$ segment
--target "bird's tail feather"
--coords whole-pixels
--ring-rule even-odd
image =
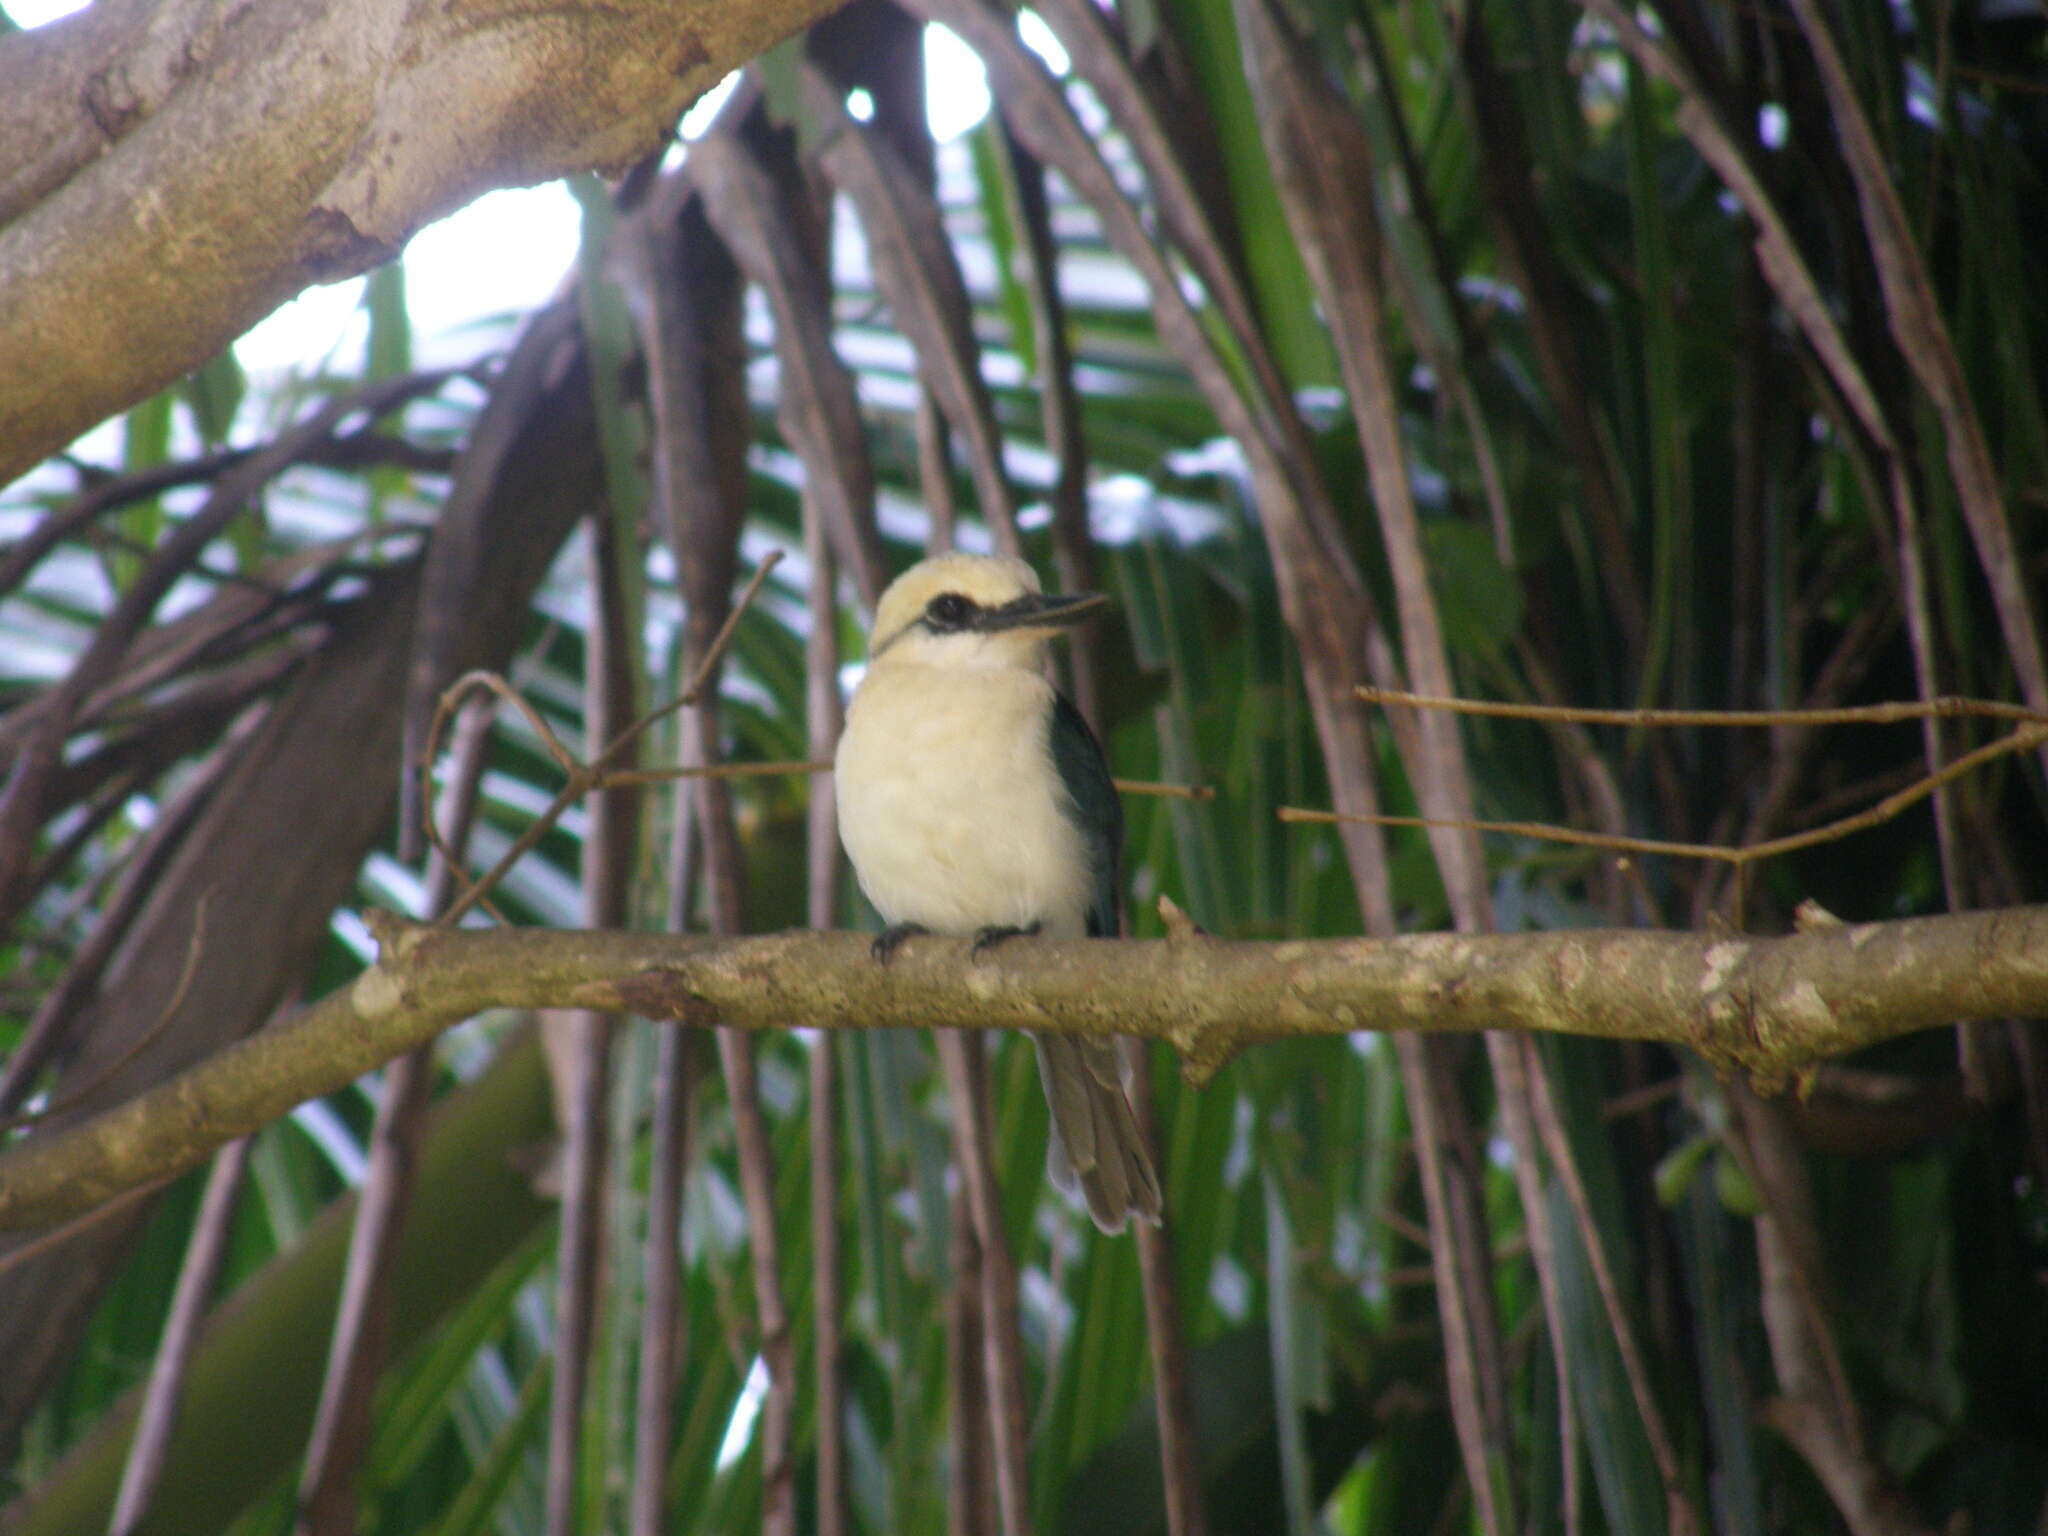
[[[1163,1206],[1158,1179],[1125,1090],[1114,1045],[1109,1040],[1073,1035],[1033,1035],[1042,1084],[1050,1107],[1053,1134],[1048,1152],[1048,1168],[1056,1184],[1083,1194],[1092,1218],[1104,1232],[1120,1232],[1131,1217],[1157,1223]]]

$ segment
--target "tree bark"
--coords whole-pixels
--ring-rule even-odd
[[[539,7],[502,0],[431,4],[410,0],[105,0],[75,17],[0,41],[0,467],[2,485],[97,423],[190,372],[303,287],[353,276],[394,256],[416,230],[495,187],[536,183],[578,170],[624,167],[655,146],[690,102],[735,66],[834,8],[840,0],[563,0]]]
[[[486,1008],[581,1007],[740,1028],[1003,1028],[1159,1038],[1174,1044],[1198,1084],[1247,1044],[1314,1033],[1534,1030],[1681,1044],[1773,1091],[1817,1061],[1898,1035],[1970,1019],[2048,1014],[2048,905],[1816,929],[1775,939],[1629,930],[1244,943],[1187,933],[1165,940],[1017,944],[976,961],[964,941],[913,939],[887,967],[874,963],[863,934],[803,932],[737,939],[551,930],[448,931],[381,919],[382,962],[312,1007],[79,1126],[0,1154],[0,1230],[48,1226],[198,1162],[224,1141],[250,1132]]]

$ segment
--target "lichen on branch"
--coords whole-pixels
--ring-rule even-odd
[[[1180,930],[1163,941],[1018,942],[973,959],[964,940],[912,939],[883,967],[860,934],[800,932],[732,939],[609,932],[421,929],[387,917],[377,926],[385,958],[351,985],[135,1098],[80,1124],[27,1138],[0,1155],[0,1229],[48,1226],[195,1164],[212,1151],[486,1010],[572,1007],[750,1029],[936,1027],[1134,1035],[1172,1044],[1197,1084],[1250,1044],[1281,1038],[1356,1032],[1540,1031],[1688,1046],[1723,1071],[1746,1073],[1768,1091],[1820,1061],[1912,1031],[1968,1020],[2048,1014],[2048,906],[1827,926],[1778,938],[1619,930],[1243,943]]]

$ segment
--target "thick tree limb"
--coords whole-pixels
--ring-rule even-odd
[[[1687,1045],[1723,1069],[1746,1071],[1770,1089],[1813,1063],[1884,1039],[1961,1020],[2048,1014],[2048,905],[1819,929],[1776,939],[1628,930],[1247,943],[1192,936],[1167,940],[1015,944],[975,964],[960,941],[912,940],[886,968],[875,963],[861,934],[801,932],[736,939],[603,932],[430,930],[384,921],[385,961],[317,1004],[82,1125],[0,1154],[0,1229],[47,1226],[89,1209],[129,1187],[191,1166],[215,1149],[489,1008],[579,1007],[751,1029],[922,1026],[1135,1035],[1166,1040],[1181,1052],[1190,1078],[1203,1082],[1237,1051],[1261,1040],[1372,1029],[1413,1032],[1536,1030]]]
[[[738,64],[835,7],[839,0],[568,0],[537,7],[504,0],[458,5],[372,0],[106,0],[73,19],[0,41],[0,331],[0,484],[93,425],[195,368],[264,314],[311,283],[336,281],[389,259],[418,228],[490,190],[633,161],[654,145],[690,101]]]

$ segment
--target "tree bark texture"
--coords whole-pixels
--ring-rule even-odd
[[[651,150],[693,99],[737,65],[834,8],[835,0],[577,0],[539,6],[492,0],[104,0],[73,18],[0,40],[0,484],[13,478],[95,424],[192,371],[280,303],[310,285],[350,277],[394,256],[417,229],[490,190],[593,168],[622,168]]]
[[[1174,1044],[1192,1081],[1204,1081],[1239,1050],[1264,1039],[1376,1029],[1390,1032],[1543,1031],[1680,1044],[1773,1090],[1820,1060],[1902,1034],[1970,1019],[2048,1014],[2048,906],[1818,928],[1775,938],[1622,930],[1243,943],[1186,933],[1168,940],[1016,944],[974,960],[965,941],[912,939],[887,966],[874,962],[863,934],[802,932],[736,939],[549,930],[447,931],[381,921],[385,960],[324,1000],[89,1121],[0,1154],[0,1230],[54,1225],[137,1185],[190,1167],[217,1147],[423,1043],[454,1023],[491,1007],[576,1007],[740,1028],[878,1028],[904,1024],[1144,1036]]]

